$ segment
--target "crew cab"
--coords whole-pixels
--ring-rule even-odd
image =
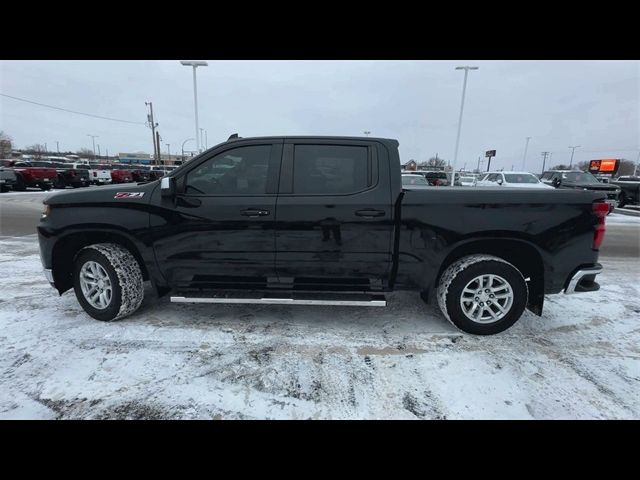
[[[112,182],[112,176],[111,174],[112,166],[108,164],[90,164],[89,169],[89,177],[91,184],[97,185],[101,185],[108,184]]]
[[[45,277],[60,294],[72,288],[87,314],[103,322],[125,317],[140,307],[144,294],[143,281],[148,280],[159,296],[169,294],[172,302],[366,306],[386,306],[385,293],[397,290],[417,291],[425,302],[437,302],[445,317],[463,331],[475,334],[497,334],[514,324],[527,309],[540,316],[546,294],[598,291],[596,276],[602,271],[597,252],[603,242],[607,209],[604,192],[564,189],[553,190],[451,187],[403,188],[397,140],[365,137],[275,137],[241,138],[235,136],[197,156],[161,179],[152,182],[55,193],[44,200],[44,212],[37,228]]]
[[[621,176],[616,179],[610,181],[610,184],[614,185],[620,188],[621,190],[619,197],[619,207],[623,207],[629,204],[634,205],[640,204],[640,176]]]
[[[63,189],[69,186],[73,188],[86,187],[90,185],[88,168],[86,165],[60,162],[47,162],[48,165],[57,170],[57,178],[54,184],[54,188]]]
[[[130,183],[133,182],[133,177],[131,171],[125,166],[116,164],[112,166],[110,173],[111,177],[111,183],[114,184]]]
[[[15,161],[11,163],[16,176],[16,182],[12,189],[19,191],[23,191],[30,187],[40,188],[42,190],[50,190],[56,181],[58,175],[56,169],[51,167],[48,162],[40,161]]]
[[[574,189],[601,192],[606,195],[606,201],[609,205],[611,211],[618,206],[621,189],[615,185],[599,182],[598,179],[588,172],[565,170],[550,170],[544,172],[541,178],[542,182],[553,187],[563,189]]]

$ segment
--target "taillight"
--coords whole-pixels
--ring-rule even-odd
[[[97,177],[97,172],[95,171],[93,171],[93,176],[96,177]]]
[[[593,250],[599,250],[604,238],[606,228],[605,224],[605,220],[610,208],[608,203],[602,202],[594,202],[592,205],[592,212],[597,216],[598,222],[595,227],[592,246]]]
[[[76,174],[75,170],[69,170],[70,177],[71,175],[72,177],[76,175]]]

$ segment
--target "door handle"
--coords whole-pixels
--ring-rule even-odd
[[[385,215],[385,211],[381,210],[373,209],[364,209],[355,211],[356,216],[373,218],[374,217],[380,217]]]
[[[241,215],[251,217],[267,216],[271,213],[267,210],[257,209],[246,209],[241,211]]]

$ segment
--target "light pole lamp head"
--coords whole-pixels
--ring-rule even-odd
[[[477,70],[480,68],[476,66],[459,66],[454,69],[459,70]]]
[[[208,63],[205,61],[180,61],[181,64],[185,66],[191,66],[195,67],[202,66],[208,66]]]

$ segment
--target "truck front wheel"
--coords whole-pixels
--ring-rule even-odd
[[[512,326],[522,316],[528,300],[528,287],[522,274],[515,266],[500,258],[488,255],[470,255],[457,260],[448,267],[441,276],[437,292],[438,303],[445,317],[458,328],[468,333],[480,335],[487,335],[499,333]]]
[[[109,321],[122,318],[136,311],[142,302],[144,294],[143,278],[140,266],[130,251],[120,245],[112,243],[101,243],[88,246],[81,250],[76,259],[74,269],[74,289],[78,301],[86,312],[95,319],[103,321]]]

